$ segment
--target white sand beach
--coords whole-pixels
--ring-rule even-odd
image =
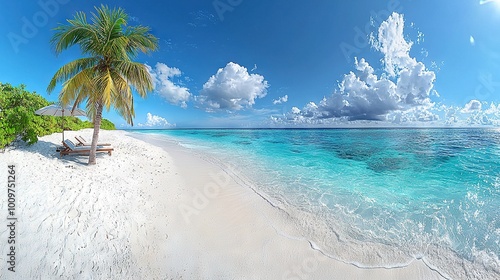
[[[326,257],[298,233],[289,221],[286,213],[274,207],[251,189],[240,183],[237,170],[225,170],[185,148],[173,143],[164,149],[130,136],[126,131],[101,131],[99,142],[110,142],[115,150],[112,155],[99,154],[96,166],[86,166],[87,156],[66,156],[61,159],[55,149],[61,140],[61,133],[42,137],[36,145],[19,147],[0,153],[1,185],[6,186],[8,165],[15,165],[16,175],[16,272],[7,271],[6,265],[8,229],[6,217],[7,207],[7,189],[0,194],[1,214],[0,241],[2,245],[0,279],[407,279],[445,279],[440,274],[427,266],[423,260],[415,260],[400,268],[377,268],[365,269]],[[77,134],[91,140],[92,130],[65,132],[66,138],[73,139]]]

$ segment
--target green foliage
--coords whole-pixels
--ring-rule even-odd
[[[38,136],[42,136],[62,131],[62,124],[66,130],[79,130],[85,128],[93,128],[93,124],[88,121],[83,121],[75,117],[65,117],[65,118],[49,116],[37,116],[34,112],[42,107],[50,105],[50,102],[34,92],[28,92],[23,85],[16,87],[9,84],[0,83],[0,150],[15,140],[20,139],[30,144],[38,142]],[[106,125],[102,129],[115,129],[114,124],[107,120],[102,120]]]
[[[114,124],[110,121],[106,119],[102,119],[101,123],[101,127],[99,128],[106,130],[115,130],[116,128]],[[91,125],[93,124],[91,123],[90,123]]]
[[[34,111],[39,108],[49,105],[47,101],[35,93],[30,93],[25,90],[25,86],[14,87],[9,84],[0,84],[0,147],[4,147],[13,141],[18,137],[30,144],[37,142],[37,136],[40,132],[42,127],[48,130],[51,130],[51,123],[35,116]]]

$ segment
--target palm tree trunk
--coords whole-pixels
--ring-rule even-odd
[[[88,165],[95,165],[96,163],[96,151],[97,147],[98,139],[102,117],[103,105],[99,104],[97,107],[96,113],[94,119],[94,128],[89,158]]]

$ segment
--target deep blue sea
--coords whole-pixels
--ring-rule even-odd
[[[215,129],[211,130],[151,130],[137,132],[160,134],[176,140],[181,145],[190,149],[206,152],[225,163],[237,166],[254,182],[257,190],[267,195],[271,200],[297,214],[297,225],[304,227],[304,233],[327,252],[337,258],[360,265],[395,266],[404,259],[399,254],[424,259],[431,265],[451,275],[458,258],[468,261],[464,266],[467,270],[484,269],[500,276],[500,129],[340,129],[226,130]],[[368,257],[366,261],[345,251],[362,250],[364,245],[393,249],[379,254],[382,261],[378,264]],[[346,250],[335,249],[339,243],[349,243]],[[305,216],[310,221],[301,221]]]

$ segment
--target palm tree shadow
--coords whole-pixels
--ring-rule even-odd
[[[62,145],[58,145],[52,142],[42,141],[44,140],[39,140],[38,142],[30,146],[24,143],[15,145],[16,149],[20,149],[24,151],[40,155],[47,158],[52,159],[56,159],[61,161],[67,164],[71,164],[88,165],[89,154],[80,154],[66,155],[62,157],[60,155],[59,150],[63,149]],[[95,157],[100,158],[107,156],[107,153],[99,153]]]

